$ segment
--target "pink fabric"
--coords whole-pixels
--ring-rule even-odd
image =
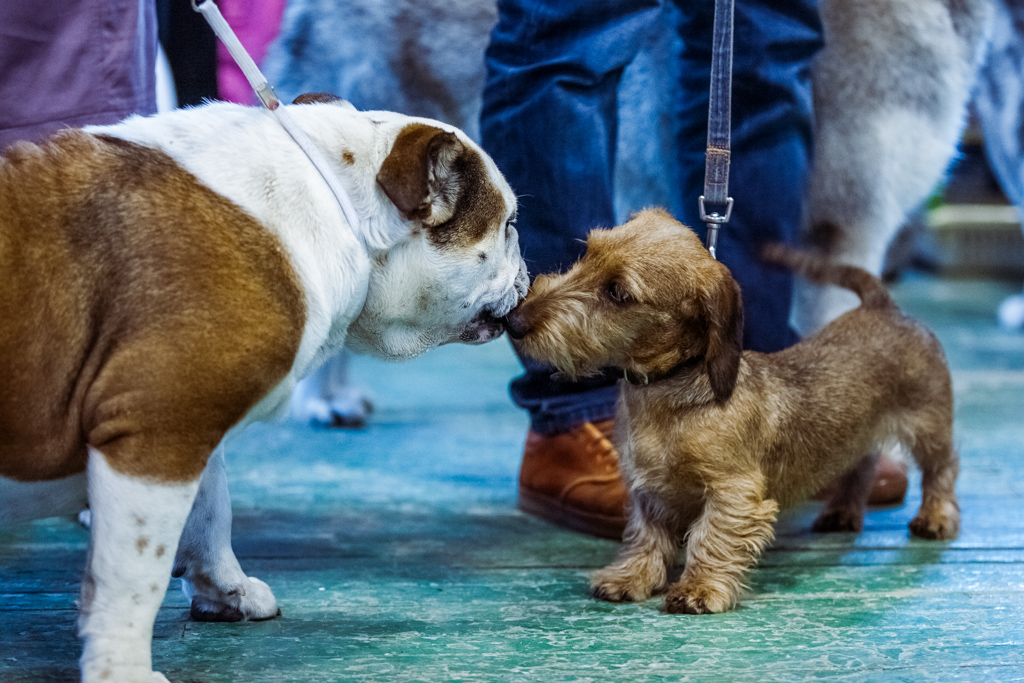
[[[266,55],[269,45],[277,37],[285,8],[286,0],[217,0],[217,4],[221,12],[255,62],[259,65]],[[257,104],[256,97],[240,68],[236,64],[222,43],[218,43],[217,75],[219,99],[245,104]]]

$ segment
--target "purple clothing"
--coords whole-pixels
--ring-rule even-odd
[[[114,123],[133,113],[150,114],[155,112],[156,11],[154,0],[36,0],[32,2],[0,1],[0,151],[18,139],[38,140],[63,127]]]

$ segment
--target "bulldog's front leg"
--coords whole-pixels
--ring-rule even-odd
[[[231,548],[231,531],[232,515],[222,447],[218,447],[208,462],[201,478],[198,492],[179,544],[172,575],[182,579],[182,590],[191,601],[190,615],[197,621],[233,621],[270,619],[280,614],[276,600],[268,585],[253,577],[246,577]]]
[[[167,683],[162,675],[152,671],[151,642],[154,620],[165,594],[175,550],[198,487],[198,481],[187,483],[163,483],[122,474],[112,469],[102,453],[90,447],[87,468],[88,488],[92,520],[90,551],[82,586],[78,632],[84,643],[80,664],[83,683],[114,681],[118,683]]]

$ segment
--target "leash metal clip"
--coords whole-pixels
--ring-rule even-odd
[[[723,215],[714,210],[711,214],[706,213],[705,202],[705,195],[699,196],[699,206],[700,220],[707,223],[724,224],[730,220],[733,204],[733,198],[729,197],[725,203],[725,214]]]
[[[265,108],[271,111],[276,110],[280,105],[280,101],[273,88],[269,83],[264,83],[254,88],[255,94]]]
[[[733,198],[728,197],[725,204],[725,211],[724,215],[714,211],[708,215],[705,206],[705,195],[699,196],[699,206],[700,220],[706,223],[707,227],[707,234],[706,245],[709,252],[713,258],[716,258],[718,231],[720,226],[730,220],[733,204]]]

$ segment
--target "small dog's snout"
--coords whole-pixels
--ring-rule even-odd
[[[503,320],[505,328],[510,337],[514,339],[522,339],[530,331],[530,326],[526,317],[522,314],[521,309],[517,307],[508,313]]]

